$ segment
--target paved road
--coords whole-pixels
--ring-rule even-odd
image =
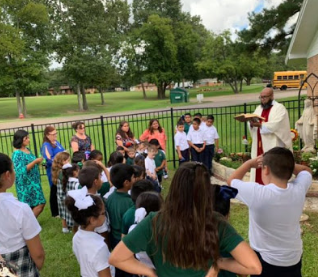
[[[231,106],[258,101],[259,93],[253,93],[249,94],[242,94],[221,96],[211,97],[204,98],[204,102],[193,105],[178,106],[178,108],[199,108],[218,107]],[[91,118],[95,118],[101,115],[97,114],[84,114],[75,116],[54,118],[46,118],[24,119],[9,120],[6,122],[0,123],[0,129],[14,128],[19,127],[28,126],[32,124],[38,124],[55,123],[63,121],[71,121],[82,120]],[[298,96],[298,90],[293,90],[283,91],[277,90],[275,93],[275,98],[278,99],[289,97]],[[137,113],[139,111],[124,111],[126,112],[112,113],[108,113],[102,114],[105,116],[116,116],[125,115],[133,113]],[[163,110],[164,108],[158,109],[147,109],[141,112],[154,112]],[[302,95],[306,95],[306,90],[302,90]],[[191,102],[196,102],[196,99],[191,99]]]

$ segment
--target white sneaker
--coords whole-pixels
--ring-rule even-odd
[[[62,228],[62,232],[66,234],[66,233],[70,233],[70,230],[67,228]]]

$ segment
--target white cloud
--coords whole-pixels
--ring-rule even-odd
[[[198,15],[201,17],[202,21],[206,28],[215,32],[219,33],[226,29],[230,29],[233,34],[236,30],[240,30],[248,26],[248,13],[253,11],[260,6],[268,8],[279,5],[284,0],[195,0],[197,1],[189,0],[180,0],[183,5],[183,10],[190,12],[191,15]]]

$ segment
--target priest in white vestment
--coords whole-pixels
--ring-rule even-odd
[[[277,146],[288,148],[292,151],[292,142],[288,112],[284,106],[274,100],[274,93],[272,88],[264,88],[259,97],[261,104],[255,109],[254,113],[265,118],[265,121],[255,122],[250,121],[250,130],[252,138],[252,142],[251,157],[254,158]],[[261,177],[261,169],[251,169],[251,181],[263,184]]]

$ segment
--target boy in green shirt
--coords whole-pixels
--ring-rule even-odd
[[[154,158],[156,167],[156,171],[159,183],[161,184],[163,175],[164,175],[164,170],[165,170],[167,166],[166,157],[164,151],[161,150],[160,147],[159,141],[156,139],[151,139],[149,142],[150,145],[153,145],[157,147],[158,148],[158,152]]]
[[[140,180],[133,184],[132,188],[131,189],[131,198],[134,204],[134,205],[129,208],[123,216],[122,225],[122,237],[128,234],[128,231],[131,226],[135,223],[135,211],[136,209],[135,204],[136,200],[138,197],[142,192],[151,191],[155,191],[154,186],[151,181],[144,179]]]

